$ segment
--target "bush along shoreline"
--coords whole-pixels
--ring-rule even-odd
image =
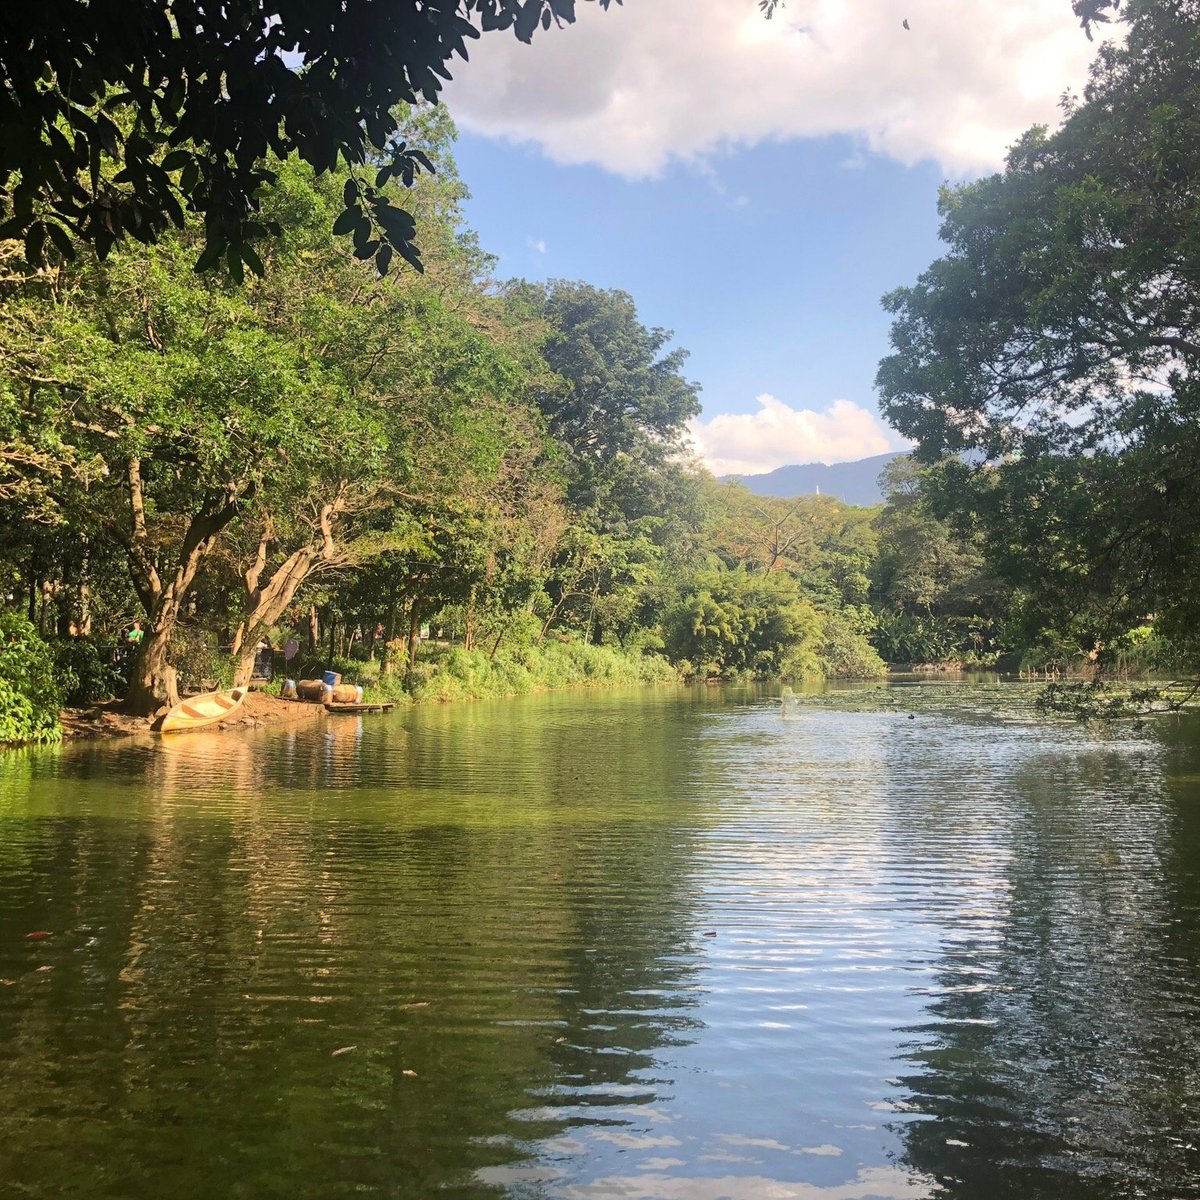
[[[408,705],[497,699],[566,689],[678,685],[693,683],[833,677],[879,677],[883,665],[867,652],[848,653],[844,629],[838,628],[828,643],[777,662],[773,656],[760,656],[756,667],[739,657],[734,663],[672,661],[654,649],[597,645],[566,638],[494,651],[446,644],[425,644],[413,664],[393,658],[300,656],[289,666],[288,677],[317,678],[327,669],[337,672],[344,682],[363,687],[363,702]],[[71,737],[122,736],[152,729],[151,719],[127,714],[117,696],[122,680],[109,655],[86,638],[60,639],[47,643],[21,615],[3,614],[4,644],[0,647],[1,695],[6,701],[0,743],[4,747],[58,742],[66,734]],[[252,718],[231,722],[252,727],[294,718],[293,706],[277,701],[284,676],[277,671],[273,682],[252,684],[259,697]],[[192,691],[228,685],[214,675]]]

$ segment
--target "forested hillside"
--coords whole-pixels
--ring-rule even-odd
[[[885,500],[880,479],[882,472],[900,454],[888,453],[853,461],[832,464],[814,463],[784,465],[768,472],[758,474],[724,477],[742,483],[755,494],[785,498],[811,494],[821,494],[833,496],[847,503],[863,506],[873,506]]]

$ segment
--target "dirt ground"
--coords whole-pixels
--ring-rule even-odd
[[[294,723],[325,716],[323,704],[285,701],[264,691],[251,691],[230,719],[205,727],[207,731]],[[61,714],[64,738],[87,738],[136,735],[152,730],[152,721],[148,718],[134,717],[120,711],[118,701],[111,701],[84,709],[66,709]]]

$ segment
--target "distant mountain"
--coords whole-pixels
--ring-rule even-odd
[[[878,477],[885,467],[902,453],[897,452],[878,455],[860,460],[831,465],[816,463],[783,466],[767,473],[742,476],[724,476],[724,480],[738,480],[754,494],[787,498],[818,492],[837,497],[847,503],[864,506],[872,506],[883,502],[883,495],[878,485]]]

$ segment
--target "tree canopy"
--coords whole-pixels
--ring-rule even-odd
[[[670,345],[671,331],[642,325],[632,296],[619,290],[604,290],[583,282],[554,280],[542,285],[521,281],[508,287],[508,298],[536,313],[548,326],[541,353],[550,371],[534,395],[553,435],[565,448],[570,496],[578,503],[590,504],[632,487],[641,490],[681,447],[686,421],[699,412],[699,387],[681,375],[688,351]],[[622,506],[627,518],[638,517],[636,504]]]
[[[955,456],[941,477],[940,500],[987,536],[991,556],[1066,617],[1087,613],[1092,638],[1101,638],[1151,613],[1189,625],[1198,614],[1194,565],[1200,550],[1200,482],[1194,466],[1200,446],[1200,74],[1200,4],[1132,0],[1121,9],[1129,24],[1128,41],[1100,48],[1082,101],[1068,103],[1060,130],[1031,129],[1012,150],[1004,173],[942,193],[942,236],[950,250],[913,284],[888,295],[894,353],[881,363],[878,376],[884,412],[927,461]]]
[[[422,149],[404,139],[396,106],[436,101],[455,56],[467,58],[467,43],[484,32],[508,30],[528,42],[538,28],[575,20],[575,0],[304,0],[89,0],[47,0],[35,5],[5,4],[0,12],[0,194],[8,211],[0,236],[24,239],[29,261],[40,262],[49,244],[69,258],[76,240],[91,243],[103,257],[121,236],[153,243],[171,226],[182,227],[186,208],[205,220],[200,267],[226,261],[236,277],[262,266],[253,244],[268,232],[260,211],[262,188],[272,177],[265,159],[297,156],[318,171],[331,170],[340,160],[350,167],[337,232],[354,234],[356,252],[386,272],[394,252],[419,267],[413,218],[381,189],[389,177],[409,182],[430,164]]]

